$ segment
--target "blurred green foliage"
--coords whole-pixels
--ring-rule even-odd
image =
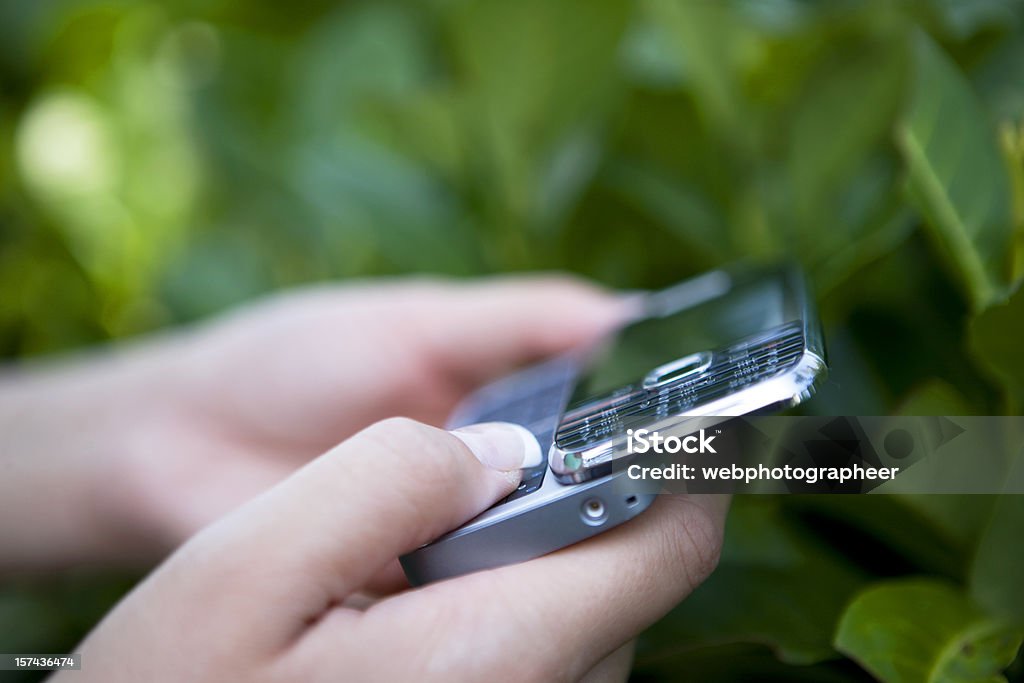
[[[281,286],[359,276],[430,272],[459,276],[534,269],[567,269],[618,287],[652,287],[737,259],[797,258],[817,283],[834,371],[811,410],[837,414],[1020,412],[1024,403],[1024,92],[1024,8],[1014,0],[897,0],[814,2],[807,0],[380,0],[375,2],[135,0],[2,1],[0,11],[0,355],[20,358],[188,321]],[[645,636],[638,653],[637,680],[1001,680],[1024,680],[1024,662],[1013,660],[1024,619],[1024,508],[1015,497],[814,497],[737,499],[720,569],[704,587]],[[83,628],[82,614],[102,611],[99,588],[73,599],[45,582],[0,592],[0,641],[42,651],[69,649]]]

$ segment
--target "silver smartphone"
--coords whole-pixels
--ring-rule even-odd
[[[548,458],[540,466],[522,471],[521,483],[513,493],[471,521],[400,559],[408,579],[415,585],[485,569],[528,560],[578,542],[628,521],[648,508],[657,494],[627,491],[616,484],[624,469],[613,467],[626,431],[700,417],[714,420],[779,410],[795,405],[810,396],[828,372],[821,329],[805,278],[795,266],[773,268],[716,270],[656,292],[641,294],[638,316],[601,341],[508,376],[473,393],[452,413],[449,429],[480,422],[505,421],[523,425],[536,436]]]

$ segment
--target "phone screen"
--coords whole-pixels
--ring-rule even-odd
[[[705,283],[704,299],[694,305],[693,297],[671,289],[652,295],[649,316],[627,326],[592,350],[588,356],[566,409],[570,412],[598,399],[628,394],[638,390],[644,377],[655,368],[695,353],[716,350],[788,322],[784,279],[779,277],[753,278],[734,283],[725,273],[718,273],[725,281]]]

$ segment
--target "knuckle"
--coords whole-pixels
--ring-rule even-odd
[[[463,451],[465,447],[459,440],[445,431],[404,417],[391,417],[378,422],[365,429],[359,436],[361,443],[357,446],[372,451],[375,457],[385,457],[401,468],[415,472],[418,486],[446,489],[459,479],[460,465],[467,460]]]
[[[384,456],[401,460],[419,460],[418,454],[424,450],[438,450],[435,444],[438,440],[439,430],[405,417],[391,417],[375,423],[361,432],[357,438],[358,447],[368,449],[377,456]]]
[[[423,432],[429,429],[426,425],[405,417],[390,417],[379,421],[366,428],[362,433],[369,438],[386,442],[418,437]]]

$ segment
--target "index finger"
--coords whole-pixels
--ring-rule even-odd
[[[430,365],[450,377],[464,380],[466,386],[473,386],[518,366],[571,349],[577,345],[594,339],[623,321],[632,309],[630,301],[584,281],[566,275],[544,275],[524,277],[501,277],[454,285],[432,306],[419,308],[421,314],[408,321]]]

